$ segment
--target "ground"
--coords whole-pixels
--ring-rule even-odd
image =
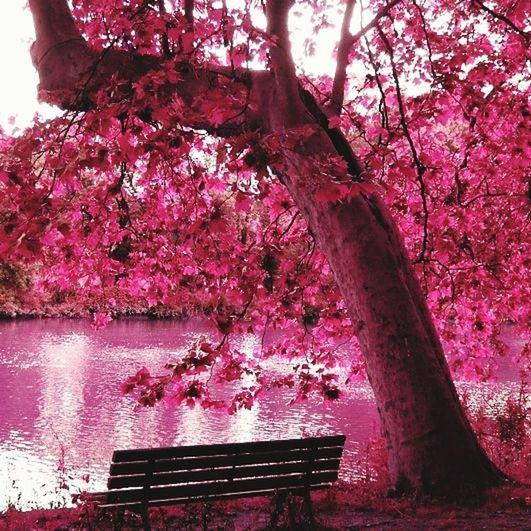
[[[464,500],[459,505],[436,503],[430,500],[388,499],[364,486],[343,485],[339,484],[326,493],[313,493],[314,509],[317,522],[316,529],[324,531],[370,529],[388,529],[405,531],[422,530],[531,530],[531,486],[506,487],[492,490],[481,500]],[[151,510],[152,529],[176,530],[243,531],[263,530],[268,527],[273,506],[269,499],[258,499],[218,502],[208,505],[198,504]],[[18,531],[41,530],[70,530],[141,529],[141,518],[133,513],[102,513],[89,505],[83,505],[78,508],[70,509],[38,510],[27,512],[9,510],[0,517],[0,529]],[[290,506],[280,515],[279,524],[282,529],[308,529],[309,523],[298,499],[293,499]],[[296,526],[290,526],[290,509]]]

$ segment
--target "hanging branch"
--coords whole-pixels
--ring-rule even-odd
[[[381,81],[380,76],[378,69],[378,65],[375,58],[370,46],[368,39],[364,38],[365,45],[367,49],[368,58],[374,72],[374,76],[380,95],[379,109],[381,128],[389,130],[389,113],[384,89]],[[381,144],[381,140],[382,136],[380,132],[378,144]]]
[[[347,0],[347,5],[342,25],[340,43],[339,41],[336,67],[330,103],[327,107],[329,111],[332,115],[339,116],[343,105],[346,77],[346,69],[349,63],[348,59],[352,46],[362,38],[365,34],[376,26],[381,18],[387,15],[392,8],[402,0],[393,0],[376,14],[373,20],[370,22],[354,35],[350,33],[349,28],[355,0]]]
[[[377,24],[378,33],[384,45],[390,60],[392,71],[392,75],[394,82],[397,96],[397,100],[401,126],[405,137],[410,147],[414,164],[416,168],[417,178],[419,185],[421,196],[423,215],[423,235],[421,252],[415,262],[424,262],[426,258],[428,239],[428,224],[429,212],[427,204],[427,188],[424,179],[424,175],[426,168],[420,160],[406,120],[406,113],[399,81],[399,77],[394,59],[394,55],[392,47],[387,37],[380,26]]]
[[[429,36],[428,27],[425,16],[416,0],[411,0],[416,9],[420,19],[421,25],[425,40],[426,46],[428,53],[428,59],[430,66],[431,73],[433,81],[437,81],[437,76],[434,65],[433,54],[431,43]]]
[[[369,31],[378,25],[381,18],[388,15],[391,9],[396,5],[402,1],[400,0],[393,0],[379,11],[371,21],[365,26],[355,34],[351,36],[351,45],[355,43]]]
[[[380,100],[378,108],[380,115],[380,121],[382,129],[387,129],[389,132],[389,115],[385,93],[381,80],[376,59],[371,49],[369,41],[366,36],[363,36],[363,40],[366,48],[369,61],[374,72],[374,76],[380,95]],[[364,8],[363,3],[360,4],[361,10],[360,19],[363,20]],[[382,134],[379,132],[378,139],[378,144],[382,146]]]

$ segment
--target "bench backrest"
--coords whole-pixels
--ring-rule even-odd
[[[337,478],[345,435],[270,441],[114,451],[112,462],[106,503],[120,505],[146,503],[150,505],[177,503],[187,501],[263,495],[282,490],[299,491],[327,487]]]

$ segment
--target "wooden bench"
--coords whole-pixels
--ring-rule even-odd
[[[313,516],[310,494],[311,490],[329,487],[337,478],[345,439],[344,435],[309,438],[226,444],[124,450],[114,451],[108,482],[108,491],[93,494],[92,499],[101,507],[123,507],[142,514],[144,528],[150,530],[148,507],[195,502],[206,502],[236,498],[276,495],[276,509],[272,518],[272,525],[276,527],[276,520],[289,493],[303,497],[308,515],[313,527]]]

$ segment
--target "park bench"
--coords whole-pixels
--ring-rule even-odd
[[[313,527],[313,514],[310,495],[311,490],[329,487],[337,478],[345,435],[255,442],[142,449],[118,450],[113,453],[108,482],[108,491],[93,494],[92,498],[101,508],[122,507],[141,514],[145,530],[150,528],[148,507],[197,502],[206,502],[237,498],[261,496],[276,496],[276,509],[272,516],[272,527],[276,526],[276,520],[289,494],[302,496],[307,514]]]

